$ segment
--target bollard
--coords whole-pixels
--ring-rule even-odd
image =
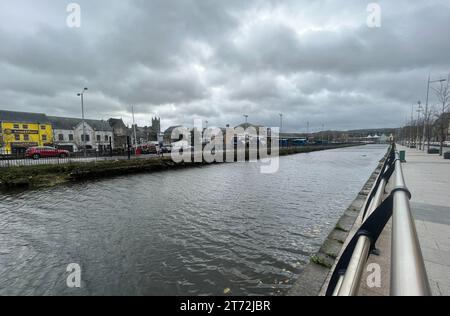
[[[406,162],[406,151],[401,151],[399,152],[400,160],[402,163]]]

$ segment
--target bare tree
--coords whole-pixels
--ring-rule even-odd
[[[440,108],[438,111],[438,123],[440,147],[440,155],[444,154],[443,153],[443,146],[446,139],[446,132],[448,128],[448,120],[447,113],[449,109],[450,103],[450,87],[448,79],[446,82],[441,82],[440,87],[438,88],[433,88],[435,91],[437,96],[440,103]],[[449,79],[450,81],[450,74]]]

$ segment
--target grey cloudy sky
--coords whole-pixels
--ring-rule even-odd
[[[380,28],[369,28],[366,23],[368,14],[365,7],[372,1],[352,0],[281,1],[269,0],[254,1],[244,0],[101,0],[77,1],[81,7],[81,28],[68,28],[66,22],[67,17],[66,6],[72,1],[50,0],[0,0],[0,109],[42,112],[52,115],[80,116],[80,103],[75,94],[85,86],[90,87],[86,99],[87,117],[94,118],[122,117],[127,124],[131,122],[131,104],[135,107],[137,121],[142,125],[148,125],[153,114],[161,116],[164,127],[177,124],[192,124],[194,118],[206,119],[213,125],[237,124],[242,122],[244,113],[249,115],[251,122],[278,127],[280,112],[284,113],[284,126],[291,131],[305,131],[307,120],[316,131],[324,123],[327,128],[340,129],[395,127],[404,123],[414,101],[425,99],[427,77],[429,73],[438,78],[450,73],[450,0],[413,1],[409,0],[379,1],[382,9],[382,24]]]

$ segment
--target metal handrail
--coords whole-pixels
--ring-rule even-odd
[[[361,235],[359,238],[345,274],[342,276],[342,283],[340,280],[340,287],[338,291],[335,291],[335,296],[356,296],[358,293],[359,287],[367,260],[369,256],[372,243],[371,239],[367,236]],[[375,196],[370,204],[368,211],[363,221],[367,220],[381,203],[383,198],[386,185],[386,180],[382,179]]]
[[[401,162],[397,152],[396,157],[394,179],[395,186],[391,194],[393,194],[393,212],[392,235],[391,274],[391,281],[390,294],[393,296],[431,296],[431,292],[423,257],[418,238],[414,220],[411,213],[410,202],[411,195],[406,186],[404,180]]]
[[[409,200],[411,196],[405,184],[400,160],[393,143],[388,152],[387,157],[375,184],[370,193],[363,208],[363,223],[362,227],[355,236],[345,250],[333,274],[328,290],[326,295],[341,296],[357,296],[364,270],[371,251],[375,244],[388,219],[393,215],[392,242],[391,278],[391,295],[396,296],[426,296],[431,295],[430,288],[422,254],[420,247],[414,222],[411,213]],[[393,180],[394,188],[387,197],[385,192],[388,182]],[[372,227],[374,231],[367,231],[368,227]]]
[[[358,240],[347,268],[344,274],[341,275],[337,285],[333,293],[333,296],[357,296],[365,266],[369,255],[372,242],[367,236],[361,235]],[[387,182],[385,175],[389,167],[389,162],[393,152],[392,146],[389,151],[385,162],[371,192],[368,197],[365,204],[363,218],[363,222],[365,222],[381,203],[384,196],[385,189]]]

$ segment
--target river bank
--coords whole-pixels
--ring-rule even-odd
[[[199,163],[190,162],[176,163],[168,156],[164,157],[156,157],[144,159],[97,161],[82,163],[78,162],[74,163],[46,165],[42,165],[0,168],[0,191],[5,191],[19,189],[36,189],[55,186],[66,183],[90,180],[129,174],[148,172],[154,172],[204,166],[210,164],[205,162]],[[280,156],[284,156],[356,146],[360,146],[360,144],[346,144],[344,145],[315,146],[284,149],[280,149]]]

